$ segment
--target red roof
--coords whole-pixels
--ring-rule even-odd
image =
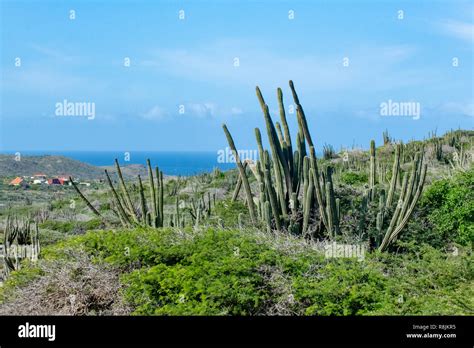
[[[58,178],[54,178],[52,179],[48,179],[48,184],[57,184],[61,185],[63,184]]]
[[[22,181],[23,183],[23,179],[20,177],[18,177],[16,178],[10,182],[10,185],[19,185]]]

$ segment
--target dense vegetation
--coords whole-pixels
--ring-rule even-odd
[[[178,231],[171,229],[148,229],[90,232],[82,236],[72,238],[44,250],[44,259],[34,268],[24,268],[8,279],[3,289],[2,297],[7,299],[2,313],[17,308],[26,302],[50,303],[45,307],[67,312],[71,306],[64,298],[54,299],[53,294],[60,291],[79,296],[82,290],[77,285],[94,265],[108,265],[112,270],[102,271],[101,278],[111,278],[109,285],[120,290],[121,299],[115,298],[116,302],[125,301],[129,313],[152,315],[379,315],[409,314],[414,315],[472,314],[474,303],[472,256],[468,249],[462,248],[456,256],[428,246],[410,246],[409,251],[402,254],[378,253],[367,255],[363,262],[356,259],[327,259],[317,246],[304,243],[300,239],[281,235],[271,236],[255,230],[225,230],[210,229]],[[48,272],[51,262],[67,264],[56,276],[64,279],[51,279],[45,284],[41,277]],[[14,292],[15,287],[25,282],[25,276],[36,291]],[[100,293],[89,297],[87,307],[96,308],[102,297]],[[117,303],[111,302],[98,312],[90,310],[85,313],[114,313],[113,308]],[[76,260],[82,258],[81,253],[85,253],[87,261],[78,266]],[[120,273],[118,279],[107,276],[111,272]],[[48,293],[42,293],[40,286],[48,286]]]

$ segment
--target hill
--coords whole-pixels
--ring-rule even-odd
[[[108,169],[112,173],[116,172],[114,167],[100,167],[91,165],[62,156],[43,155],[41,156],[22,156],[20,161],[16,161],[14,155],[10,155],[0,154],[0,177],[26,176],[30,176],[36,173],[43,173],[49,176],[66,175],[71,175],[76,178],[85,179],[104,179],[104,169]],[[145,167],[140,165],[123,166],[123,173],[125,177],[130,177],[139,174],[145,173]]]

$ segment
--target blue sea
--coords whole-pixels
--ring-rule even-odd
[[[116,157],[121,165],[139,164],[146,165],[146,159],[150,159],[152,166],[158,166],[166,175],[177,175],[188,176],[212,171],[216,167],[224,171],[231,169],[236,168],[236,163],[218,163],[218,157],[216,152],[166,152],[130,151],[129,161],[125,161],[125,153],[117,151],[106,151],[102,152],[94,151],[20,151],[22,156],[35,155],[58,155],[63,156],[96,166],[108,166],[113,164]],[[15,152],[4,152],[8,154],[12,154]]]

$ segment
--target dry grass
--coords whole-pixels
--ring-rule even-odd
[[[43,275],[26,286],[15,291],[14,297],[7,299],[0,307],[0,315],[128,315],[132,310],[121,302],[120,294],[119,272],[109,267],[92,263],[86,255],[77,253],[72,261],[42,261],[41,268],[45,271]]]

